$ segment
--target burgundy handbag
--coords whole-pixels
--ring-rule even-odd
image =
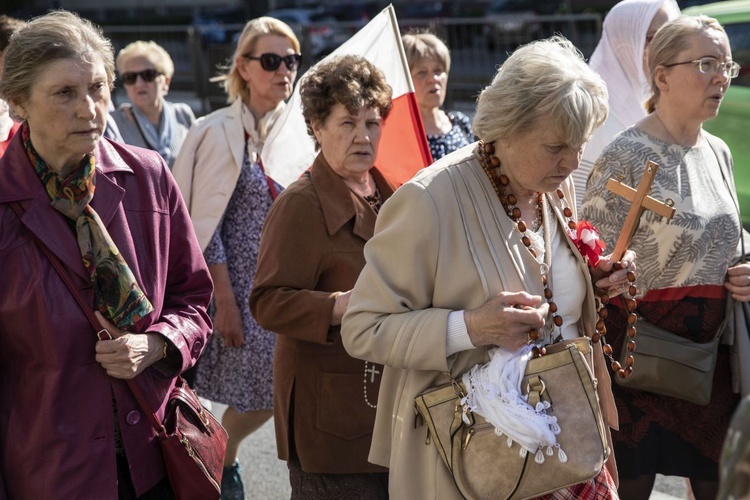
[[[180,500],[197,500],[218,499],[220,495],[224,459],[228,437],[227,432],[212,414],[202,406],[196,394],[182,378],[178,376],[165,410],[164,422],[160,423],[138,385],[134,379],[125,380],[154,429],[161,448],[168,476],[176,498]],[[73,283],[59,260],[32,232],[31,235],[51,262],[69,289],[94,329],[99,339],[112,338],[108,331],[104,329]],[[20,220],[23,214],[23,209],[17,201],[10,204]]]

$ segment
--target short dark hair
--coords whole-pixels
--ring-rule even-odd
[[[21,20],[5,15],[0,15],[0,53],[4,51],[8,45],[12,34],[25,24],[25,22]]]
[[[312,127],[313,122],[324,122],[337,102],[344,105],[349,112],[354,113],[366,105],[377,110],[384,121],[392,107],[392,90],[382,71],[363,57],[355,55],[345,55],[336,57],[313,68],[301,83],[300,93],[304,118],[309,135],[315,139]],[[316,147],[320,147],[316,140]]]

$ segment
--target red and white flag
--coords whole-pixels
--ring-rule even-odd
[[[393,91],[393,108],[384,123],[375,164],[379,170],[396,185],[404,184],[419,170],[432,163],[432,159],[415,97],[414,90],[393,7],[388,6],[357,33],[322,61],[341,55],[353,54],[363,56],[385,73],[386,79]],[[261,155],[266,174],[285,187],[299,178],[302,173],[310,167],[316,155],[312,138],[308,135],[302,114],[299,87],[304,75],[298,81],[286,107],[277,120],[267,138]]]

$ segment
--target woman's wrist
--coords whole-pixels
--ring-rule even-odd
[[[169,343],[164,336],[158,333],[147,333],[149,340],[148,344],[149,346],[149,357],[151,362],[148,364],[153,364],[163,360],[168,356],[169,347]]]

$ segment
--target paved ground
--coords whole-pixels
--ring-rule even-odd
[[[240,462],[243,468],[242,476],[244,481],[247,500],[289,500],[290,493],[286,463],[277,459],[273,424],[271,420],[255,433],[244,441],[240,449]],[[684,478],[659,476],[650,500],[687,500]],[[219,419],[224,409],[223,405],[214,404],[214,413]]]

